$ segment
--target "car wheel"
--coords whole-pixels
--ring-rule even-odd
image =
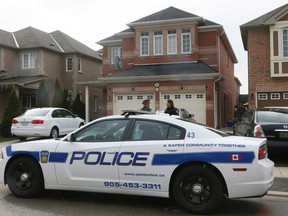
[[[26,141],[27,139],[27,137],[16,137],[21,141]]]
[[[51,138],[55,139],[59,136],[59,132],[57,127],[53,127],[51,130],[50,135]]]
[[[38,163],[34,160],[30,158],[26,157],[22,157],[14,160],[9,166],[7,172],[7,183],[10,190],[10,191],[18,197],[28,198],[31,197],[38,195],[44,190],[44,182],[42,172],[40,167]]]
[[[202,214],[206,214],[212,211],[217,208],[220,204],[222,200],[223,194],[223,188],[222,183],[218,175],[211,169],[206,167],[200,166],[189,166],[180,171],[177,175],[173,183],[173,197],[176,202],[183,208],[187,211],[193,213]]]

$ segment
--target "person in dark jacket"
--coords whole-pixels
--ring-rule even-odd
[[[179,115],[179,111],[178,109],[174,107],[174,103],[173,100],[169,99],[168,99],[166,103],[167,108],[165,109],[164,113],[166,113],[170,115]]]
[[[145,99],[144,101],[143,99],[142,105],[143,103],[143,108],[142,106],[141,110],[146,111],[151,111],[150,104],[150,100],[149,99]]]

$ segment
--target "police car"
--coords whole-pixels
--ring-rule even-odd
[[[273,172],[274,163],[267,158],[267,152],[266,139],[229,136],[212,128],[197,124],[177,116],[171,116],[164,114],[146,114],[135,112],[124,112],[123,115],[103,117],[93,121],[71,133],[59,140],[41,140],[16,144],[3,148],[0,161],[0,182],[6,184],[14,195],[26,198],[36,196],[45,189],[66,190],[152,196],[173,198],[179,206],[192,213],[207,213],[212,211],[220,205],[223,196],[230,198],[255,197],[264,196],[272,184],[274,179]]]

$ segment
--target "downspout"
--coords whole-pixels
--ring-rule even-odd
[[[220,111],[222,107],[221,100],[217,98],[216,91],[216,83],[221,80],[222,77],[221,72],[221,60],[220,56],[221,52],[220,47],[220,39],[221,35],[225,34],[225,33],[224,29],[219,35],[218,33],[217,47],[218,45],[218,66],[219,78],[215,80],[214,81],[214,111],[216,106],[216,113],[214,113],[214,128],[217,128],[218,120],[220,119],[220,123],[222,119],[221,111],[219,112],[218,109],[218,103],[219,103],[219,108]],[[217,118],[218,114],[219,113],[219,118],[219,119]],[[219,101],[220,101],[220,103],[218,102]]]

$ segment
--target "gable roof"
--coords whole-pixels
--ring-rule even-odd
[[[101,60],[99,53],[85,45],[65,34],[59,31],[52,32],[50,34],[32,27],[28,27],[17,31],[13,33],[5,31],[0,29],[0,46],[2,45],[7,46],[18,49],[25,49],[44,48],[58,52],[63,53],[80,53]]]
[[[193,21],[198,23],[198,26],[206,27],[211,26],[215,26],[219,27],[221,25],[220,24],[207,20],[202,17],[179,9],[171,6],[165,9],[144,17],[128,24],[127,25],[127,26],[131,27],[123,31],[97,42],[97,43],[101,45],[105,45],[107,43],[112,43],[117,41],[117,40],[121,41],[121,35],[125,33],[132,33],[134,32],[134,28],[135,26],[144,25],[150,25],[154,23],[177,22],[191,22]]]
[[[274,24],[286,14],[287,16],[288,12],[288,4],[286,4],[284,5],[279,7],[265,14],[246,23],[240,26],[241,34],[243,45],[245,50],[247,50],[247,38],[248,30],[253,28],[270,27],[268,26]]]

